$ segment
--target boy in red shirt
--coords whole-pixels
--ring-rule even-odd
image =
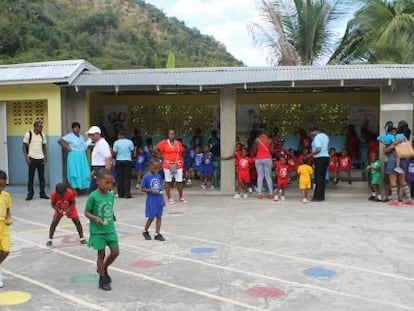
[[[279,200],[279,196],[278,195],[280,191],[281,195],[280,199],[283,201],[285,200],[285,190],[288,186],[289,180],[289,165],[288,165],[285,157],[280,157],[280,161],[276,161],[274,162],[276,171],[277,181],[277,186],[274,198],[274,202]]]
[[[79,235],[81,244],[87,244],[87,242],[83,235],[83,229],[79,219],[78,211],[75,205],[75,197],[73,192],[63,183],[57,183],[55,190],[51,194],[51,204],[54,211],[52,222],[50,226],[49,234],[49,238],[46,244],[48,246],[52,246],[53,242],[53,238],[55,230],[61,219],[64,215],[72,220],[76,227]]]
[[[351,173],[352,161],[352,157],[349,155],[347,150],[343,148],[341,156],[339,158],[339,164],[338,171],[340,172],[344,172],[347,174],[348,180],[348,184],[351,185]]]
[[[336,154],[336,149],[332,147],[331,147],[329,151],[329,167],[328,165],[329,172],[333,177],[333,181],[336,185],[338,182],[338,165],[339,159],[337,155]]]

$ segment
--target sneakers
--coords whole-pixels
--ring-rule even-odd
[[[244,199],[248,198],[248,196],[245,192],[245,194],[243,194],[243,198],[246,198]]]
[[[278,201],[279,199],[278,195],[275,195],[274,197],[274,201]]]
[[[81,238],[83,239],[80,239],[80,244],[84,245],[88,243],[86,239],[85,238]]]
[[[368,199],[369,201],[373,201],[377,198],[376,197],[375,195],[371,195]]]
[[[281,200],[284,201],[286,200],[284,196],[281,196]]]
[[[188,203],[188,201],[184,198],[180,198],[179,201],[180,202],[186,204],[184,203]]]
[[[161,241],[165,241],[165,238],[159,233],[155,235],[154,240]]]
[[[104,275],[99,277],[99,288],[103,290],[108,291],[112,290],[112,288],[110,284],[108,276]]]
[[[168,198],[168,203],[171,205],[175,204],[174,200],[170,198],[169,200]]]
[[[146,240],[151,240],[151,237],[148,231],[144,231],[142,234]]]
[[[304,203],[310,202],[305,198],[301,201]]]
[[[50,197],[45,194],[41,194],[40,197],[40,198],[45,199],[50,199]]]
[[[210,189],[215,189],[215,187],[216,186],[212,185],[211,184]]]
[[[249,193],[252,193],[253,192],[253,188],[251,187],[249,187],[248,190]]]
[[[396,173],[401,174],[405,174],[404,170],[400,167],[395,167],[394,170]]]
[[[206,189],[206,185],[205,184],[201,184],[200,187],[202,189]]]
[[[241,198],[240,193],[239,195],[238,193],[234,195],[233,198],[236,199],[240,199]]]
[[[141,187],[140,188],[140,183],[137,183],[135,187],[136,189],[140,189]]]
[[[187,179],[186,185],[192,185],[192,181],[190,178],[188,181]]]
[[[46,243],[46,246],[52,246],[53,242],[50,238]]]
[[[273,196],[274,195],[270,194],[266,197],[269,199],[273,199]]]
[[[263,197],[260,193],[258,196],[257,194],[257,199],[263,199]]]

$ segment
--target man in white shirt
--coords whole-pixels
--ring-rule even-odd
[[[24,156],[29,169],[28,176],[28,193],[25,201],[32,200],[34,193],[33,182],[34,184],[34,176],[37,168],[38,173],[40,193],[40,198],[49,199],[49,196],[46,195],[45,188],[45,180],[44,169],[47,162],[47,155],[46,136],[42,133],[43,127],[43,123],[40,121],[36,121],[34,124],[34,130],[28,132],[24,135],[22,147],[23,153]]]
[[[111,169],[112,154],[111,153],[110,147],[107,141],[101,135],[101,129],[97,126],[93,126],[89,128],[87,133],[90,139],[94,144],[93,150],[91,156],[91,170],[90,177],[91,181],[89,189],[89,193],[90,193],[97,189],[96,178],[96,173],[100,168]]]

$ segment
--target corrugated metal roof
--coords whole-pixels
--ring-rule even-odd
[[[255,83],[289,82],[293,81],[298,82],[356,80],[414,79],[414,65],[330,65],[326,66],[302,66],[268,67],[225,67],[203,68],[159,69],[125,70],[108,70],[97,72],[84,72],[71,84],[79,86],[157,86],[204,86],[235,85],[247,83]]]
[[[84,60],[70,60],[56,61],[42,62],[18,64],[4,65],[0,65],[0,85],[15,84],[42,83],[72,83],[84,70],[95,71],[99,71],[99,69]]]

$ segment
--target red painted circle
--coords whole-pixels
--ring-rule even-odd
[[[283,291],[277,288],[265,287],[254,287],[247,290],[246,291],[247,294],[253,297],[262,298],[280,298],[284,296],[285,294]]]
[[[159,266],[162,264],[159,262],[153,261],[139,260],[141,261],[134,262],[133,265],[134,267],[141,268],[150,268]]]

